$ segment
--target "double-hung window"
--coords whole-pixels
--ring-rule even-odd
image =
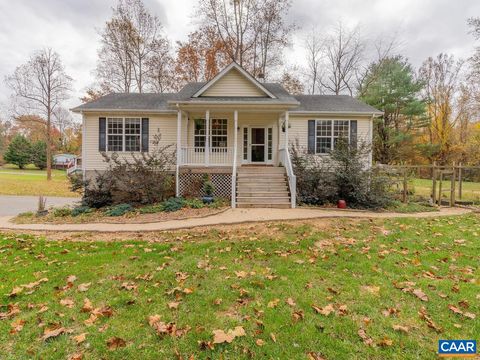
[[[210,147],[215,149],[226,148],[227,146],[227,138],[228,140],[227,132],[228,124],[227,119],[216,119],[214,118],[210,120],[210,129],[209,133]],[[194,139],[194,143],[195,151],[204,151],[206,140],[206,132],[205,119],[195,119]]]
[[[350,120],[316,120],[316,139],[315,152],[318,154],[326,154],[333,150],[340,139],[345,139],[343,140],[349,141],[350,131]]]
[[[107,118],[107,151],[114,152],[137,152],[141,150],[141,118]]]

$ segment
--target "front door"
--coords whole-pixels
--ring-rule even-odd
[[[264,163],[266,158],[266,128],[257,128],[251,127],[251,135],[250,154],[252,163]]]

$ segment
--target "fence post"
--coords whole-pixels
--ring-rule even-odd
[[[462,175],[462,164],[460,161],[459,165],[458,170],[459,168],[458,174],[459,172],[458,181],[459,183],[458,194],[460,201],[462,198],[462,193],[463,189],[462,180],[463,182]]]
[[[443,171],[441,170],[439,170],[440,175],[439,178],[439,188],[438,201],[438,205],[441,206],[442,204],[442,194],[443,176]]]
[[[437,174],[436,165],[436,161],[433,162],[432,173],[432,202],[435,206],[436,202],[436,186]]]
[[[455,205],[455,194],[456,176],[456,171],[455,162],[453,162],[452,169],[451,187],[450,202],[450,207],[454,207]]]
[[[408,192],[407,185],[408,187],[407,174],[407,169],[405,166],[403,173],[403,199],[402,197],[403,203],[407,203],[408,201]]]

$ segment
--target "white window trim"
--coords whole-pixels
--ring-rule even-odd
[[[330,152],[324,153],[317,152],[317,141],[319,137],[322,138],[329,138],[326,136],[317,136],[317,125],[319,121],[330,121],[331,125],[331,133],[330,138],[331,140],[330,151],[334,151],[334,139],[339,137],[334,136],[334,122],[337,121],[347,121],[348,123],[348,143],[350,143],[351,139],[351,121],[353,120],[335,119],[315,119],[315,155],[325,156],[329,156]]]
[[[212,145],[212,139],[213,137],[212,132],[212,128],[213,120],[224,120],[228,123],[226,128],[227,132],[225,136],[227,141],[226,140],[227,145],[224,147],[214,147],[217,149],[220,148],[228,148],[229,138],[228,136],[229,132],[229,119],[227,118],[210,118],[209,124],[210,126],[209,133],[208,131],[210,141],[209,142],[209,146],[211,149],[214,148]],[[196,135],[195,132],[196,131],[195,126],[195,120],[202,120],[205,122],[206,118],[196,118],[198,119],[194,119],[193,123],[192,142],[193,148],[198,149],[203,149],[206,147],[202,146],[195,146],[195,138],[198,137],[205,137],[206,139],[206,134],[204,135]],[[216,135],[214,136],[218,136],[220,135]]]
[[[133,153],[131,152],[137,153],[142,152],[142,118],[140,117],[107,117],[106,119],[105,132],[106,140],[105,138],[106,144],[106,152],[115,153]],[[126,145],[125,120],[126,118],[131,119],[138,119],[140,123],[140,135],[139,133],[140,141],[140,150],[138,151],[125,151]],[[108,125],[109,119],[122,119],[122,150],[120,151],[109,150],[109,135],[121,135],[119,134],[110,134],[108,130]]]

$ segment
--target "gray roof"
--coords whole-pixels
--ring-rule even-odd
[[[279,83],[266,83],[261,84],[277,98],[263,97],[191,97],[206,84],[203,82],[187,83],[178,93],[114,93],[106,95],[94,101],[83,104],[71,110],[76,111],[114,111],[127,110],[150,111],[170,111],[175,110],[173,103],[177,101],[185,103],[198,103],[214,101],[219,102],[246,102],[272,104],[288,104],[294,106],[290,111],[297,112],[334,112],[379,114],[378,110],[350,96],[342,95],[290,95]]]
[[[292,110],[294,112],[312,112],[316,111],[323,112],[335,112],[358,113],[381,113],[380,111],[369,105],[353,97],[346,95],[295,95],[295,98],[299,101],[300,105],[299,107]]]

